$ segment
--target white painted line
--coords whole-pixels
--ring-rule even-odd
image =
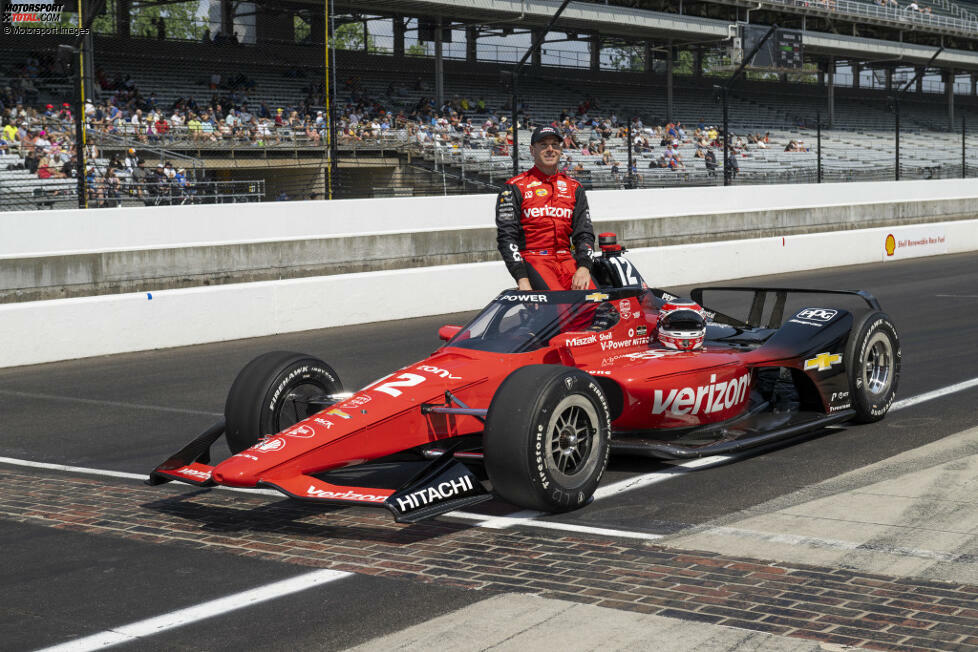
[[[131,479],[142,480],[146,480],[149,474],[139,474],[124,472],[90,468],[48,463],[5,457],[0,457],[0,463],[18,466],[70,472],[83,474]]]
[[[733,456],[717,455],[685,461],[668,469],[631,477],[599,488],[594,494],[595,500],[606,498],[668,480],[693,470],[727,462],[735,458]]]
[[[93,405],[118,407],[186,414],[216,416],[223,416],[223,413],[219,413],[171,407],[95,399],[90,399],[75,397],[29,392],[22,392],[10,390],[0,390],[0,395],[12,396],[21,398],[38,399],[79,403]]]
[[[144,481],[149,477],[148,473],[141,474],[83,467],[41,462],[5,457],[0,457],[0,463],[31,468],[37,468],[108,477],[114,477]],[[281,497],[285,497],[282,493],[269,489],[251,489],[217,485],[205,488]]]
[[[937,294],[936,297],[947,298],[978,298],[978,295],[965,295],[943,294]]]
[[[892,412],[951,394],[966,390],[974,387],[978,387],[978,378],[973,378],[965,381],[929,392],[895,402],[891,406],[890,411]]]
[[[623,538],[647,540],[654,540],[661,539],[664,535],[625,530],[587,526],[567,523],[535,520],[538,516],[547,515],[541,512],[526,510],[505,516],[490,516],[465,512],[449,512],[446,516],[472,521],[478,527],[493,529],[502,529],[521,526]]]
[[[277,582],[148,619],[114,628],[86,637],[44,649],[38,652],[86,652],[134,641],[185,625],[264,602],[350,576],[353,573],[324,569]]]

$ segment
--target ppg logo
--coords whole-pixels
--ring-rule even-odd
[[[795,315],[800,319],[804,319],[825,322],[831,321],[838,313],[838,311],[833,309],[817,308],[805,308]]]

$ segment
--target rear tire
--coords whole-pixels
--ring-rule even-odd
[[[611,423],[608,401],[595,379],[581,370],[555,365],[533,365],[516,370],[500,385],[488,409],[484,441],[484,461],[488,476],[496,493],[505,500],[521,507],[548,512],[563,512],[587,504],[597,487],[607,464]]]
[[[902,354],[897,330],[886,313],[874,311],[863,316],[854,327],[846,348],[845,361],[849,383],[852,407],[856,412],[855,421],[863,423],[877,422],[886,415],[895,397],[899,379]]]
[[[343,392],[342,385],[337,374],[329,365],[315,357],[294,352],[276,351],[258,356],[241,370],[231,387],[225,405],[226,432],[229,449],[234,454],[251,447],[263,436],[280,432],[320,410],[305,404],[300,399]]]

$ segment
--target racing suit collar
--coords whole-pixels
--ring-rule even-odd
[[[535,165],[529,170],[529,173],[538,179],[542,181],[552,182],[554,180],[562,176],[559,170],[552,175],[548,175],[541,170]]]

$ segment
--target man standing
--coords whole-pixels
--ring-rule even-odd
[[[562,149],[559,131],[550,125],[536,128],[531,137],[530,151],[535,165],[528,171],[509,179],[496,200],[497,244],[508,270],[515,279],[520,290],[576,290],[594,288],[591,276],[594,235],[584,190],[580,183],[557,171]]]

